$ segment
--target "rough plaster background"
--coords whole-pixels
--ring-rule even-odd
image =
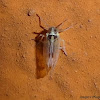
[[[100,96],[100,0],[0,0],[0,100],[81,100],[80,96]],[[59,60],[55,68],[53,78],[51,81],[49,78],[49,74],[43,78],[37,79],[36,76],[36,44],[33,40],[37,35],[33,34],[34,31],[38,33],[42,31],[39,25],[39,21],[35,13],[35,12],[39,14],[50,26],[56,26],[67,18],[68,22],[65,23],[62,28],[65,28],[69,26],[74,23],[77,23],[77,25],[71,29],[65,32],[61,33],[61,38],[65,40],[66,44],[66,49],[68,54],[67,58],[61,51],[60,54]],[[87,97],[88,100],[100,100],[94,97],[92,98]]]

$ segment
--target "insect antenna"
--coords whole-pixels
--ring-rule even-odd
[[[55,27],[57,28],[61,27],[64,23],[65,22],[68,20],[66,19],[58,25]]]
[[[42,19],[44,18],[41,18],[37,13],[36,15],[39,19],[39,25],[42,29],[47,30],[49,29],[49,25]],[[46,26],[46,28],[44,28],[41,24],[41,19],[43,21]]]

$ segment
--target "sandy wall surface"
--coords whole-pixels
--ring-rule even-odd
[[[100,100],[100,0],[0,0],[0,100],[84,100],[86,97],[86,100]],[[36,13],[46,21],[44,22],[42,20],[42,25],[46,28],[45,22],[50,26],[56,26],[67,18],[69,22],[65,22],[62,27],[63,29],[73,24],[77,23],[73,28],[67,31],[60,34],[61,38],[65,40],[66,48],[68,54],[67,58],[61,51],[60,54],[59,59],[56,66],[54,70],[53,77],[54,78],[50,79],[50,70],[47,75],[46,70],[45,70],[41,61],[37,61],[36,55],[38,50],[35,48],[41,48],[36,46],[36,42],[33,40],[37,35],[33,32],[40,33],[45,30],[40,28],[39,24],[39,20]],[[37,73],[38,65],[39,62],[39,70]]]

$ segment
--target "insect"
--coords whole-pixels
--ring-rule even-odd
[[[50,27],[45,23],[47,27],[48,26],[47,28],[44,28],[42,25],[41,27],[41,23],[40,23],[40,27],[45,30],[47,31],[45,32],[47,33],[38,35],[41,37],[41,41],[43,42],[43,58],[48,68],[54,68],[58,60],[59,55],[59,51],[62,50],[67,57],[66,47],[65,49],[65,44],[64,39],[63,41],[60,37],[60,33],[66,31],[71,28],[73,27],[73,25],[64,29],[60,29],[60,28],[63,24],[63,23],[67,21],[66,19],[65,21],[64,21],[57,26],[55,27]],[[39,22],[44,21],[38,14],[36,14],[39,18]],[[62,47],[61,45],[61,41],[63,45]]]

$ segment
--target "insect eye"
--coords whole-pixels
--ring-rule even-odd
[[[58,38],[56,37],[58,36],[54,36],[54,39]]]
[[[57,37],[58,36],[54,35],[48,35],[48,39],[51,39],[52,37],[53,36],[55,40]]]
[[[48,35],[48,39],[51,39],[52,35]]]

